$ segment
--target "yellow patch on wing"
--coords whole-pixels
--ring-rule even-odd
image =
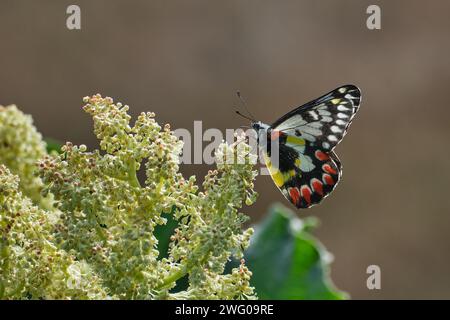
[[[264,152],[263,154],[265,163],[267,167],[270,170],[268,171],[272,170],[272,164],[270,158],[271,157],[267,157],[269,156]]]
[[[335,105],[339,103],[341,100],[342,99],[336,98],[331,100],[332,104],[336,104]]]
[[[264,153],[264,157],[265,163],[273,180],[277,187],[281,187],[289,180],[294,176],[295,176],[295,170],[291,170],[287,172],[281,172],[277,167],[273,166],[271,161],[269,157]]]
[[[299,145],[305,145],[305,140],[296,136],[290,135],[288,135],[287,138],[286,143],[290,144]]]
[[[271,171],[271,175],[275,184],[278,186],[276,187],[282,187],[287,180],[286,181],[285,176],[281,171],[277,170],[277,172],[272,174],[272,172]]]

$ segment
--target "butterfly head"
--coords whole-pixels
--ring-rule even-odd
[[[270,126],[260,121],[254,121],[256,122],[252,122],[251,126],[255,133],[258,143],[262,141],[265,141],[265,139],[270,131]]]
[[[258,121],[256,122],[252,122],[252,124],[251,125],[254,130],[258,132],[261,130],[267,131],[268,129],[269,131],[270,126],[261,122],[262,121]]]

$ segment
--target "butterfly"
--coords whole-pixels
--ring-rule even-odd
[[[259,147],[264,157],[266,166],[275,184],[289,201],[298,208],[308,208],[319,203],[334,190],[342,175],[342,165],[334,150],[336,146],[344,137],[360,105],[361,99],[361,92],[359,88],[353,85],[344,85],[287,113],[271,125],[252,120],[251,126],[258,134]]]

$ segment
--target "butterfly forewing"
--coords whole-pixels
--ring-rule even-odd
[[[325,151],[331,151],[343,138],[353,118],[359,107],[361,98],[360,90],[355,85],[345,85],[334,90],[323,96],[293,110],[276,121],[271,127],[287,134],[297,136],[309,141],[312,145]]]

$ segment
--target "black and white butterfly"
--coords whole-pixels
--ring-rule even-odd
[[[330,92],[291,111],[270,125],[257,121],[252,121],[252,127],[264,141],[262,150],[267,167],[274,182],[287,199],[298,208],[308,208],[320,202],[334,190],[341,177],[342,171],[341,163],[333,150],[344,137],[351,122],[359,108],[361,100],[361,91],[355,85],[344,85]],[[273,141],[277,141],[277,148],[278,160],[274,161],[274,153],[271,147]]]

